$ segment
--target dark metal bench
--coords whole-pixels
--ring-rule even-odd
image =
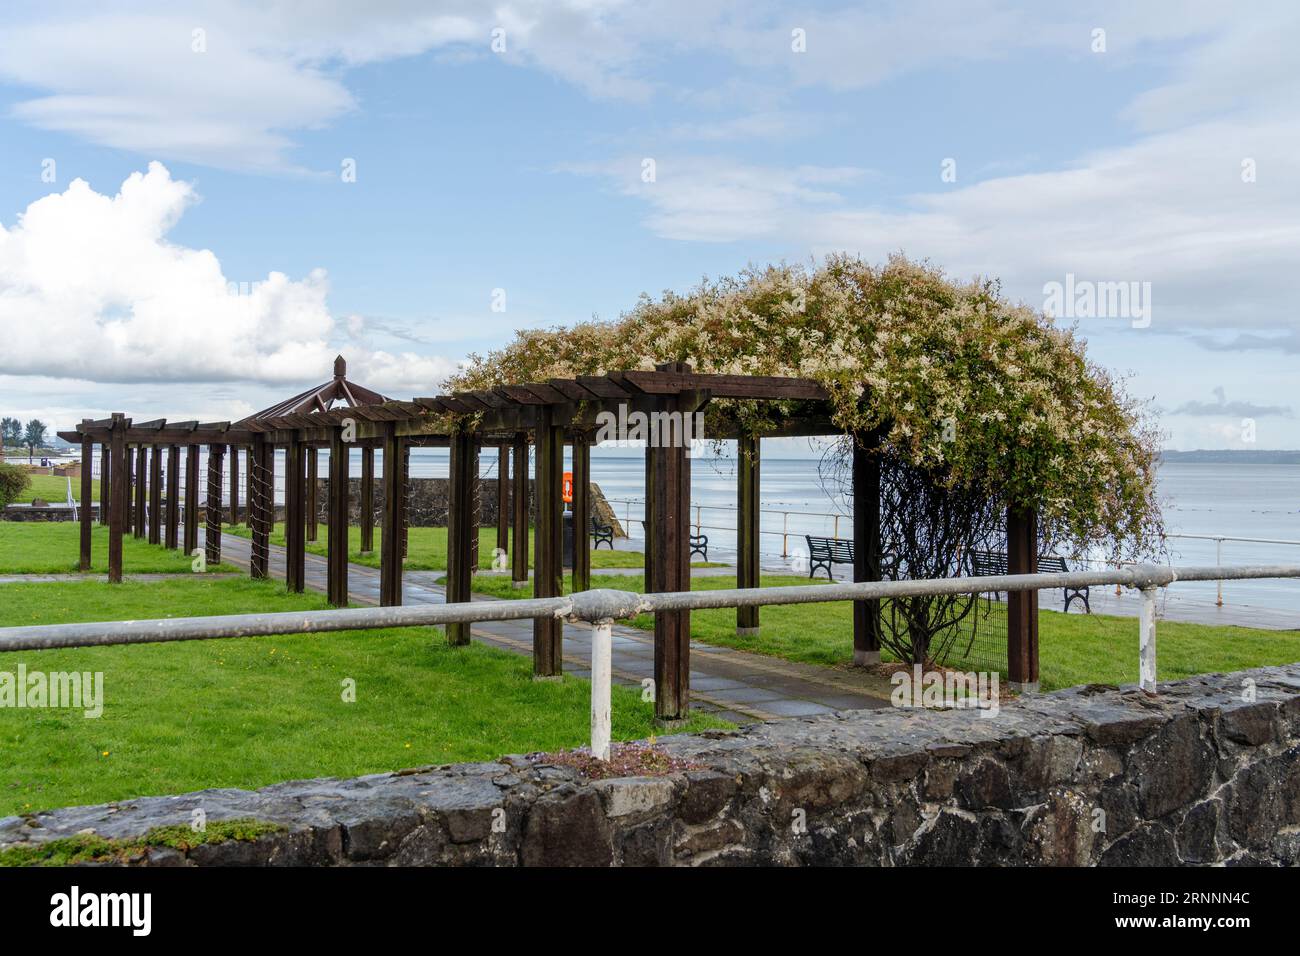
[[[849,540],[805,535],[809,550],[810,569],[808,578],[812,578],[819,567],[825,569],[829,580],[833,580],[832,564],[853,564],[854,560],[853,542]]]
[[[975,550],[970,553],[971,557],[971,570],[973,576],[1008,575],[1007,555],[1002,552]],[[1038,571],[1046,573],[1068,573],[1069,569],[1064,558],[1057,555],[1039,555],[1038,560]],[[1072,602],[1077,599],[1082,602],[1086,613],[1090,614],[1089,587],[1079,588],[1064,588],[1064,609],[1067,613]]]
[[[613,527],[610,525],[601,525],[596,517],[592,516],[591,521],[592,529],[591,533],[594,540],[593,546],[593,550],[597,550],[601,542],[609,544],[610,550],[614,550],[613,541]]]
[[[854,542],[850,539],[829,538],[805,535],[809,550],[810,566],[809,577],[813,578],[816,568],[821,567],[825,569],[829,580],[833,580],[831,566],[835,564],[854,564]],[[896,580],[898,574],[897,557],[893,552],[885,551],[880,554],[880,573],[883,580]]]
[[[692,534],[690,537],[690,556],[700,555],[705,562],[708,562],[708,539],[707,535],[701,534]]]

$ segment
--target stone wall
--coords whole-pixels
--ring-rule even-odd
[[[707,865],[742,864],[988,865],[1293,864],[1300,862],[1300,664],[1166,684],[1157,699],[1133,688],[1087,687],[1027,698],[986,719],[971,711],[876,710],[780,721],[737,731],[665,738],[660,745],[695,768],[665,776],[586,781],[571,770],[519,757],[356,778],[283,783],[254,792],[227,789],[0,819],[0,852],[90,830],[107,838],[134,839],[158,825],[187,824],[198,807],[212,820],[251,819],[282,824],[286,829],[253,841],[139,851],[131,861],[150,865],[269,864]]]
[[[410,482],[409,522],[412,526],[427,527],[446,527],[449,496],[449,478],[412,478]],[[497,478],[482,478],[480,482],[480,526],[495,527],[497,520]],[[590,486],[592,513],[604,524],[613,524],[617,536],[624,536],[624,532],[612,508],[605,499],[598,484],[593,482]],[[350,520],[354,525],[360,521],[360,478],[350,478]],[[328,478],[318,478],[317,508],[319,520],[323,523],[327,519],[328,499]],[[385,497],[382,481],[376,478],[374,495],[376,527],[381,524]],[[534,484],[530,479],[529,506],[530,523],[535,513]]]

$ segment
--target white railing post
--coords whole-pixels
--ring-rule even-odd
[[[1216,566],[1222,566],[1222,548],[1223,538],[1219,536],[1216,540]],[[1223,582],[1220,578],[1217,582],[1217,595],[1216,606],[1223,607]]]
[[[1140,588],[1141,606],[1139,612],[1139,636],[1140,640],[1139,659],[1139,684],[1142,689],[1154,694],[1157,689],[1157,660],[1156,637],[1155,596],[1156,589],[1152,587]]]
[[[782,557],[788,557],[788,518],[789,512],[782,512],[783,516],[783,529],[782,533],[783,539],[783,544]]]
[[[609,760],[611,731],[611,670],[612,648],[612,619],[604,619],[592,624],[591,689],[591,752],[595,758],[604,761]]]

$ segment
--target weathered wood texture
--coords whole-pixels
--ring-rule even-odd
[[[652,522],[648,535],[654,556],[650,592],[688,591],[690,587],[689,551],[690,460],[681,444],[674,447],[649,447],[648,452],[652,473],[652,487],[646,495],[652,503]],[[656,612],[654,629],[655,717],[661,721],[670,722],[686,719],[689,709],[690,611]],[[663,410],[674,413],[684,411],[676,398],[663,399]]]
[[[198,547],[198,516],[199,508],[200,468],[199,457],[200,449],[198,445],[187,446],[184,500],[184,549],[187,555],[193,556]]]
[[[854,582],[880,581],[880,509],[881,481],[879,459],[875,452],[878,442],[876,435],[855,436],[853,455],[853,488]],[[854,662],[862,665],[878,663],[880,654],[880,627],[881,601],[875,599],[853,602]]]
[[[135,477],[135,514],[133,524],[133,535],[137,538],[143,539],[147,537],[148,526],[147,519],[148,512],[147,503],[148,479],[148,445],[138,445],[136,450]]]
[[[286,497],[285,520],[286,550],[286,589],[293,593],[302,593],[305,588],[305,532],[306,526],[305,503],[305,450],[302,442],[293,437],[286,446]]]
[[[111,439],[100,444],[100,503],[98,520],[101,525],[107,526],[110,507],[111,453]]]
[[[563,428],[555,424],[552,406],[540,406],[536,436],[536,520],[533,569],[534,597],[554,597],[562,594],[562,488],[564,439]],[[562,621],[555,619],[534,619],[534,675],[540,677],[556,677],[562,675]]]
[[[92,493],[92,469],[94,446],[93,440],[87,437],[82,439],[81,449],[80,499],[78,512],[79,526],[79,567],[81,571],[89,571],[91,567],[92,523],[93,512]]]
[[[512,580],[515,586],[523,587],[527,582],[529,567],[529,497],[530,493],[529,472],[529,446],[526,432],[515,433],[513,452],[513,474],[512,515],[513,531]]]
[[[168,549],[175,550],[179,547],[180,491],[180,447],[174,444],[167,447],[165,524],[165,544]]]
[[[447,603],[463,603],[472,600],[471,586],[474,557],[470,539],[478,534],[474,495],[477,466],[474,435],[466,431],[453,435],[450,446],[446,597]],[[470,642],[471,625],[467,623],[452,623],[445,628],[448,642],[453,645],[464,645]]]
[[[349,452],[340,428],[335,428],[332,434],[330,446],[328,500],[327,557],[327,598],[330,604],[336,607],[346,607],[348,603],[348,560]]]
[[[591,586],[591,560],[590,535],[591,515],[590,482],[590,446],[588,436],[584,435],[575,436],[572,447],[572,459],[573,497],[572,508],[574,535],[574,545],[572,575],[572,588],[574,592],[589,590]]]
[[[148,501],[148,543],[159,546],[162,542],[162,447],[154,444],[149,450],[150,468]]]
[[[368,554],[374,551],[374,511],[375,503],[374,464],[375,456],[373,446],[367,445],[361,450],[361,474],[359,516],[360,538],[360,552]]]
[[[380,602],[382,606],[400,606],[402,602],[402,576],[401,529],[403,522],[402,513],[406,499],[401,463],[404,456],[404,439],[397,435],[395,426],[390,422],[386,428],[383,450],[384,509],[382,518]]]
[[[754,588],[759,586],[760,474],[761,441],[752,435],[743,435],[738,439],[737,540],[737,588]],[[738,607],[736,614],[736,625],[738,632],[753,634],[760,626],[760,607]]]
[[[129,476],[129,452],[125,442],[125,419],[121,414],[114,414],[110,441],[111,455],[110,476],[112,480],[109,519],[108,580],[113,583],[121,583],[123,574],[123,539],[129,506],[130,481]]]
[[[497,525],[496,548],[499,554],[509,554],[510,520],[509,509],[510,493],[509,476],[510,446],[503,445],[498,448],[497,485]]]
[[[306,482],[307,486],[305,503],[306,511],[306,540],[311,543],[318,541],[318,474],[319,452],[317,448],[309,446],[306,450]]]
[[[1008,680],[1015,684],[1036,684],[1039,680],[1038,641],[1038,591],[1033,591],[1009,592],[1007,598],[1008,654]],[[1007,574],[1037,574],[1037,514],[1031,510],[1010,509],[1007,514]]]
[[[250,537],[250,578],[264,579],[269,577],[270,531],[274,508],[270,500],[273,496],[274,480],[268,466],[273,463],[274,448],[262,436],[258,436],[249,451],[247,471],[250,477],[247,501]],[[232,453],[236,451],[232,446]]]
[[[205,509],[205,559],[208,564],[216,564],[221,561],[222,535],[222,486],[224,455],[225,446],[221,444],[211,444],[208,453],[207,493]]]
[[[232,444],[229,448],[229,507],[228,524],[233,525],[239,524],[239,508],[240,504],[239,477],[240,447]],[[251,527],[252,518],[251,514],[252,500],[251,493],[246,498],[247,506],[249,510],[248,520]],[[246,470],[251,474],[252,463],[250,454]]]

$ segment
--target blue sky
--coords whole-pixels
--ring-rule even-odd
[[[1150,324],[1123,317],[1080,319],[1092,355],[1160,407],[1170,447],[1300,447],[1295,387],[1300,325],[1295,309],[1300,213],[1300,85],[1291,62],[1300,20],[1288,5],[1109,4],[921,3],[895,4],[635,3],[591,2],[317,4],[306,18],[296,4],[18,5],[0,34],[0,228],[0,410],[62,426],[118,409],[140,417],[235,418],[328,376],[328,358],[344,351],[357,379],[399,397],[429,393],[464,354],[506,344],[515,329],[617,315],[638,297],[759,263],[849,250],[875,261],[898,249],[954,273],[999,275],[1011,296],[1042,306],[1044,284],[1073,275],[1086,282],[1151,282]],[[506,311],[491,310],[493,289],[505,289]],[[655,160],[655,182],[640,178],[645,159]],[[492,50],[493,30],[504,31],[505,52]],[[340,176],[344,161],[355,160],[355,182]]]

